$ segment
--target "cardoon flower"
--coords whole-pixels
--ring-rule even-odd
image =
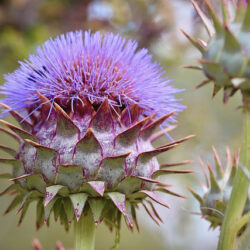
[[[195,1],[192,2],[206,29],[210,39],[206,42],[200,39],[196,39],[190,36],[183,31],[184,34],[191,42],[202,54],[202,58],[198,60],[201,66],[186,66],[203,71],[207,79],[196,87],[200,87],[213,81],[214,85],[213,97],[220,89],[224,89],[224,102],[228,102],[226,101],[239,90],[241,91],[243,96],[244,106],[249,109],[250,97],[250,65],[249,61],[250,51],[249,41],[250,37],[250,8],[247,0],[240,0],[236,1],[226,0],[221,1],[223,21],[213,8],[209,0],[205,0],[209,16],[211,18],[212,22],[206,16]]]
[[[169,84],[169,80],[163,76],[163,72],[159,65],[153,61],[146,49],[136,51],[137,43],[109,33],[103,36],[98,32],[94,34],[87,32],[75,32],[60,36],[48,41],[24,62],[20,62],[20,67],[13,73],[6,76],[6,82],[0,93],[5,95],[2,106],[19,122],[21,129],[5,121],[0,121],[11,130],[0,129],[16,139],[20,145],[17,153],[12,149],[0,146],[14,158],[0,160],[4,163],[11,163],[14,167],[10,178],[14,183],[1,194],[9,192],[15,193],[15,197],[6,211],[6,214],[16,207],[21,214],[19,224],[21,223],[31,201],[37,201],[37,228],[41,227],[44,222],[49,223],[51,212],[68,229],[71,222],[76,220],[76,248],[93,249],[94,225],[104,221],[110,229],[119,231],[121,218],[123,216],[129,229],[133,229],[134,225],[138,228],[136,217],[136,209],[141,202],[148,214],[158,223],[161,219],[155,209],[152,201],[168,207],[157,195],[157,191],[178,196],[156,178],[160,175],[178,173],[188,173],[192,171],[172,170],[167,168],[176,164],[165,164],[160,166],[155,156],[174,148],[188,138],[181,139],[156,148],[152,147],[152,141],[159,137],[159,133],[153,134],[158,126],[175,122],[174,114],[182,111],[183,107],[173,95],[179,91]],[[9,178],[9,174],[1,176]]]

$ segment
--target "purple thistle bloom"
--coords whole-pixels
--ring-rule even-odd
[[[3,102],[15,110],[26,108],[33,110],[41,105],[37,92],[48,98],[51,102],[55,101],[63,106],[73,105],[77,100],[80,101],[86,98],[93,104],[99,105],[107,98],[111,107],[126,107],[131,104],[134,103],[142,108],[142,115],[150,115],[155,112],[159,116],[175,110],[180,113],[184,108],[173,95],[181,91],[168,84],[170,80],[163,76],[164,72],[157,62],[152,62],[152,56],[148,53],[147,49],[141,49],[137,51],[137,43],[135,42],[110,33],[103,36],[99,31],[93,34],[88,31],[84,33],[84,39],[81,31],[68,33],[47,41],[40,47],[38,47],[36,55],[30,55],[28,60],[20,63],[20,67],[13,73],[5,76],[6,82],[1,89],[0,93],[6,96]],[[168,121],[175,122],[174,118],[171,116]]]
[[[142,204],[149,216],[158,224],[162,220],[156,211],[153,202],[169,207],[157,194],[159,192],[184,197],[170,190],[165,183],[161,183],[157,178],[163,175],[192,173],[188,170],[174,170],[167,168],[186,164],[188,161],[159,165],[156,156],[176,147],[191,137],[186,137],[155,148],[152,143],[163,135],[166,130],[155,132],[162,124],[175,121],[173,117],[174,111],[180,112],[184,108],[173,95],[180,91],[171,86],[159,65],[153,61],[145,48],[136,52],[137,43],[112,34],[102,35],[98,32],[93,34],[86,32],[83,39],[81,31],[67,34],[46,42],[42,47],[37,49],[37,55],[32,55],[12,74],[6,75],[6,82],[0,92],[6,96],[1,106],[17,120],[20,128],[3,120],[0,121],[7,129],[0,127],[2,132],[17,139],[20,147],[16,150],[0,145],[0,149],[10,154],[13,158],[0,158],[0,163],[10,163],[13,167],[12,175],[0,174],[0,178],[12,176],[13,183],[1,195],[10,191],[15,191],[16,196],[5,213],[9,212],[20,203],[20,217],[19,224],[21,224],[29,204],[33,201],[37,201],[37,229],[48,221],[53,210],[67,231],[74,219],[77,224],[87,213],[92,224],[98,224],[104,221],[110,229],[119,229],[122,215],[130,231],[138,225],[136,215],[137,204]],[[20,114],[17,109],[26,115]]]

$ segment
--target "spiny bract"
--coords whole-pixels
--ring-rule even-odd
[[[231,154],[229,149],[227,149],[227,161],[225,164],[226,166],[224,167],[214,147],[213,150],[215,162],[215,168],[216,172],[214,173],[212,166],[208,162],[207,165],[208,173],[204,164],[200,159],[200,163],[203,169],[206,179],[206,184],[202,183],[204,194],[201,196],[192,189],[188,187],[193,196],[199,201],[201,213],[205,219],[211,223],[210,227],[214,229],[217,227],[222,225],[224,215],[225,215],[226,208],[229,201],[232,189],[234,179],[237,169],[239,166],[239,161],[240,151],[232,158]],[[244,210],[244,214],[250,210],[250,199],[249,196]]]
[[[227,0],[221,1],[222,5],[222,11],[223,21],[221,21],[218,15],[212,6],[209,0],[205,0],[209,16],[212,20],[213,24],[201,10],[196,2],[192,1],[193,5],[205,26],[209,36],[208,42],[198,39],[193,38],[183,31],[184,34],[190,41],[202,54],[202,59],[198,60],[201,66],[185,66],[188,68],[192,68],[202,70],[207,77],[197,88],[201,87],[210,82],[214,82],[214,88],[213,97],[220,89],[224,88],[224,103],[238,90],[241,90],[246,105],[249,105],[250,93],[250,49],[249,45],[250,35],[250,7],[246,0],[238,0],[238,2]]]
[[[33,55],[12,74],[6,75],[6,82],[1,91],[6,97],[1,105],[20,123],[21,129],[3,120],[0,122],[11,130],[0,129],[17,140],[20,145],[17,153],[12,149],[2,145],[0,147],[14,158],[12,159],[0,159],[0,163],[11,163],[13,167],[12,175],[2,173],[1,178],[10,178],[14,183],[0,194],[11,192],[15,197],[6,211],[6,214],[18,206],[21,213],[19,224],[21,223],[30,203],[37,200],[37,228],[43,225],[44,221],[48,223],[52,210],[57,221],[58,217],[67,230],[73,219],[79,220],[82,214],[92,212],[96,224],[104,220],[110,229],[119,227],[122,214],[129,228],[138,227],[135,210],[141,202],[148,213],[157,223],[161,220],[152,203],[147,197],[156,202],[168,207],[154,192],[161,192],[181,196],[169,190],[168,186],[158,181],[157,177],[164,174],[189,173],[190,171],[168,169],[168,167],[184,164],[184,162],[159,166],[156,156],[177,146],[188,137],[157,148],[153,147],[151,143],[165,132],[154,134],[155,129],[167,120],[171,122],[174,110],[181,111],[184,107],[178,103],[172,94],[177,92],[162,75],[158,64],[151,62],[151,57],[145,49],[135,52],[137,44],[131,41],[126,41],[118,35],[108,34],[103,36],[99,33],[92,34],[86,32],[83,39],[80,31],[45,42],[42,48],[38,48],[37,55]],[[20,113],[15,109],[20,109]]]

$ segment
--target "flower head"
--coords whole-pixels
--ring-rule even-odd
[[[22,211],[19,223],[21,223],[28,206],[33,200],[37,200],[37,228],[49,220],[51,211],[54,211],[56,220],[58,216],[67,230],[72,220],[79,221],[82,215],[91,213],[96,224],[104,221],[111,228],[119,228],[122,215],[131,230],[134,225],[138,226],[136,218],[136,209],[139,203],[143,204],[147,212],[157,223],[161,220],[154,207],[152,201],[168,207],[157,195],[156,191],[181,196],[168,189],[166,185],[157,180],[158,176],[171,173],[190,173],[190,171],[166,169],[170,166],[182,165],[187,162],[171,163],[160,166],[155,156],[174,148],[190,137],[184,138],[154,149],[152,142],[161,135],[153,133],[165,120],[173,121],[173,110],[181,111],[183,108],[172,95],[179,91],[171,86],[166,78],[162,77],[162,72],[158,64],[153,62],[145,49],[135,52],[137,44],[126,40],[117,35],[109,34],[103,36],[98,32],[92,35],[87,31],[83,38],[81,32],[67,34],[46,42],[42,47],[37,49],[37,56],[33,55],[12,74],[5,77],[7,81],[0,92],[6,96],[2,105],[19,123],[20,128],[0,119],[0,122],[11,130],[0,129],[17,140],[20,144],[18,151],[0,145],[0,148],[8,152],[14,158],[10,159],[0,159],[0,162],[13,164],[13,174],[4,174],[1,178],[10,178],[14,183],[1,194],[15,189],[16,196],[6,212],[13,210],[13,202]],[[28,113],[28,117],[23,117],[17,110]]]
[[[14,109],[20,109],[30,107],[39,107],[40,101],[37,91],[44,96],[51,102],[56,102],[64,107],[71,106],[75,103],[87,98],[93,104],[99,106],[106,98],[112,108],[119,107],[127,107],[131,104],[135,104],[141,107],[142,115],[150,115],[154,112],[159,116],[170,112],[174,110],[178,112],[183,110],[183,107],[173,95],[179,91],[169,84],[169,80],[163,76],[164,73],[158,63],[152,61],[152,57],[145,48],[137,51],[137,43],[133,41],[124,39],[120,36],[109,33],[104,36],[99,32],[92,34],[88,31],[84,33],[84,38],[81,31],[76,32],[71,32],[49,40],[37,49],[37,55],[30,55],[29,59],[24,62],[20,62],[20,67],[13,73],[5,76],[6,82],[2,88],[0,93],[7,97],[2,101]],[[172,116],[169,121],[174,121]]]
[[[202,54],[202,59],[198,59],[201,66],[186,66],[188,67],[202,70],[206,77],[206,78],[201,84],[197,86],[198,88],[210,82],[214,83],[214,90],[213,95],[214,97],[221,88],[224,92],[224,103],[239,90],[240,90],[243,96],[243,100],[245,108],[249,108],[250,90],[250,65],[248,60],[250,53],[249,41],[250,37],[250,7],[246,0],[241,0],[236,3],[228,0],[222,1],[222,11],[223,21],[214,9],[209,0],[205,1],[211,22],[202,11],[194,0],[192,2],[208,33],[208,41],[204,41],[200,39],[196,39],[183,32],[184,34],[191,42]]]
[[[223,161],[221,160],[214,147],[213,152],[215,161],[214,168],[209,162],[206,169],[205,165],[202,160],[199,160],[206,178],[206,184],[202,183],[203,195],[201,196],[189,187],[190,191],[197,201],[199,201],[201,214],[206,220],[210,222],[210,228],[214,229],[221,226],[232,191],[233,183],[237,170],[240,166],[240,150],[233,157],[229,149],[227,149],[226,159]],[[250,201],[249,196],[244,209],[244,214],[248,212],[250,207]]]

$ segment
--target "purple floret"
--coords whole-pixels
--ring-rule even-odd
[[[89,31],[85,32],[84,37],[81,31],[68,33],[47,41],[40,47],[38,47],[36,55],[30,55],[28,60],[20,63],[20,67],[13,73],[5,75],[5,84],[1,88],[0,93],[6,96],[2,101],[13,109],[18,109],[29,108],[29,110],[33,110],[41,104],[37,92],[39,92],[46,97],[52,102],[60,100],[61,105],[71,103],[72,109],[75,102],[80,101],[87,98],[93,104],[99,105],[107,98],[111,107],[117,107],[128,106],[133,103],[139,105],[143,110],[143,115],[151,115],[153,112],[160,116],[175,110],[180,113],[185,107],[177,102],[180,101],[173,95],[181,91],[169,84],[170,80],[163,76],[165,72],[161,68],[158,63],[152,61],[152,56],[148,53],[147,49],[141,49],[136,51],[138,45],[135,41],[127,40],[118,35],[110,33],[103,35],[99,32],[93,34]],[[169,122],[174,122],[174,118],[170,117]]]

